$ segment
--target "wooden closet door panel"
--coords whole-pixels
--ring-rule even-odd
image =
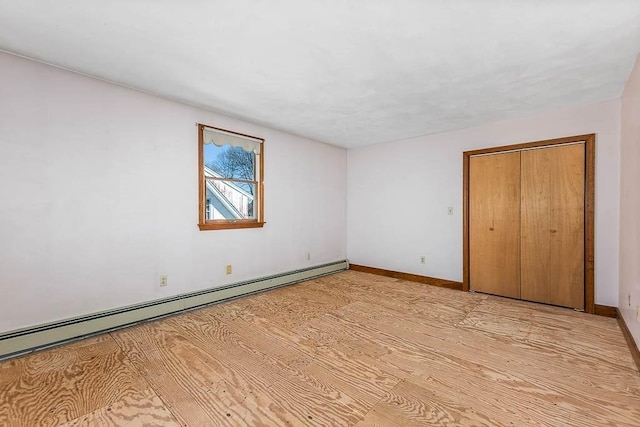
[[[469,161],[469,277],[470,289],[481,292],[517,298],[520,296],[520,152],[511,152],[500,154],[472,157]]]
[[[584,308],[584,190],[585,174],[584,167],[585,157],[584,144],[576,144],[524,151],[521,158],[522,190],[521,196],[522,222],[521,247],[522,260],[521,267],[521,294],[523,299],[582,309]]]

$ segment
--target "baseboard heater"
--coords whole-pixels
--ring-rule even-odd
[[[145,321],[159,318],[215,303],[280,287],[331,274],[348,269],[348,260],[334,262],[223,286],[152,301],[35,326],[0,334],[0,360],[2,360],[106,332]]]

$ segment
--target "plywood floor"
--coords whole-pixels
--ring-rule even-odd
[[[282,425],[369,426],[439,425],[446,426],[640,426],[640,378],[616,320],[551,307],[450,290],[358,272],[350,271],[145,324],[0,363],[0,426],[153,426]]]

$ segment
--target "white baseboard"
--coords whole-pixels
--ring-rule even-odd
[[[348,269],[348,262],[343,260],[335,262],[237,283],[221,287],[204,290],[120,308],[26,328],[0,334],[0,360],[9,358],[83,338],[128,326],[145,321],[162,317],[242,296],[296,283]]]

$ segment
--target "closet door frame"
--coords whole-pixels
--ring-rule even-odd
[[[595,133],[575,136],[495,147],[468,151],[463,152],[463,291],[470,291],[469,244],[469,169],[470,157],[475,155],[495,153],[569,144],[584,142],[585,146],[585,196],[584,223],[585,227],[584,244],[584,276],[585,280],[584,287],[584,310],[588,313],[595,313],[594,292],[594,265],[595,261],[594,242],[594,214],[595,192]]]

